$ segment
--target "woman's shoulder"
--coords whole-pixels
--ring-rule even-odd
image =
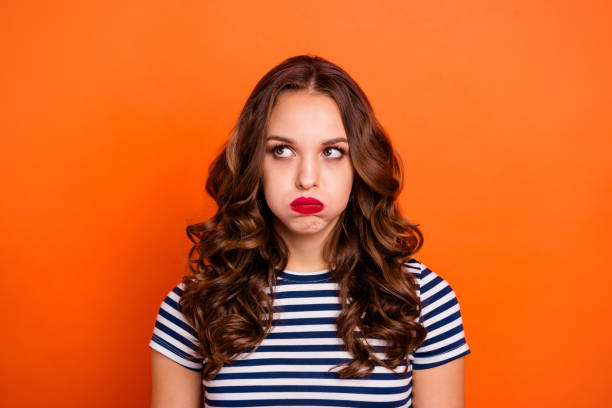
[[[159,352],[185,367],[195,371],[202,371],[203,365],[203,360],[199,354],[198,347],[199,344],[198,333],[182,312],[179,303],[185,289],[185,284],[181,282],[172,287],[163,300],[160,305],[153,330],[152,336],[149,343],[149,347]]]
[[[170,291],[166,294],[161,303],[159,310],[159,314],[167,319],[177,326],[178,326],[195,336],[196,334],[192,327],[183,314],[180,302],[185,289],[185,283],[180,282],[171,287]]]
[[[426,299],[432,300],[452,293],[452,296],[455,296],[450,284],[441,276],[429,268],[422,262],[415,258],[410,258],[410,259],[402,263],[404,270],[414,276],[417,286],[417,291],[422,301]]]
[[[411,258],[401,263],[404,269],[404,271],[408,272],[415,276],[416,279],[420,278],[422,273],[425,268],[426,270],[426,266],[415,258]]]
[[[415,258],[411,258],[406,261],[402,263],[403,269],[404,271],[413,275],[420,287],[422,280],[426,279],[430,280],[433,278],[439,278],[439,276],[431,270],[422,262]]]
[[[413,353],[412,362],[414,370],[432,368],[468,354],[471,352],[465,337],[460,307],[456,294],[448,282],[417,259],[412,258],[402,264],[407,272],[414,276],[417,283],[417,291],[421,305],[419,320],[427,330],[427,336],[421,345]]]
[[[185,290],[185,285],[182,281],[170,286],[170,290],[165,295],[162,302],[162,306],[165,306],[167,310],[177,313],[181,313],[180,305],[179,303],[182,296]]]

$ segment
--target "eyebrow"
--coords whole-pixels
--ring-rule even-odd
[[[276,140],[287,143],[292,144],[295,142],[289,138],[281,136],[274,135],[270,135],[266,140],[267,141],[272,140]],[[323,142],[321,144],[325,146],[343,142],[348,144],[348,142],[346,138],[333,138],[335,139],[330,139]]]

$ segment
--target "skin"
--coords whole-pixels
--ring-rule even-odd
[[[412,370],[413,390],[413,394],[412,398],[413,408],[465,408],[465,357],[461,357],[444,364],[430,369],[416,370]]]
[[[301,272],[318,271],[329,267],[322,259],[322,248],[325,238],[333,228],[348,202],[354,175],[354,169],[350,159],[348,142],[339,109],[334,100],[326,95],[304,91],[286,91],[279,96],[268,125],[262,184],[266,201],[275,217],[274,226],[289,248],[288,269]],[[325,205],[321,212],[305,215],[291,209],[290,204],[296,197],[315,197]],[[331,144],[325,144],[334,140],[344,140]]]
[[[349,146],[339,109],[334,100],[323,94],[300,90],[283,92],[279,97],[268,124],[262,183],[266,201],[275,217],[273,225],[290,248],[287,269],[300,272],[319,271],[330,267],[324,261],[322,255],[322,245],[348,203],[355,170],[350,160]],[[194,408],[202,406],[202,378],[200,373],[188,369],[152,349],[152,408]],[[413,408],[464,408],[464,357],[440,366],[424,370],[413,370]],[[313,197],[323,202],[325,207],[321,212],[308,215],[297,213],[291,209],[290,203],[300,196]],[[332,144],[325,144],[331,140],[337,140]]]
[[[155,350],[152,350],[151,360],[152,372],[152,397],[151,408],[198,408],[202,407],[202,377],[201,373],[186,368],[177,363]]]

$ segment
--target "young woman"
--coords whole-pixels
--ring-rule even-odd
[[[187,227],[188,235],[195,245],[189,253],[190,271],[162,302],[152,336],[152,407],[202,407],[202,385],[206,407],[464,407],[464,356],[469,353],[456,296],[447,282],[413,257],[424,241],[420,230],[401,216],[395,203],[403,183],[402,164],[360,87],[344,70],[322,58],[306,54],[287,59],[265,75],[253,89],[222,152],[211,165],[206,190],[216,201],[219,210],[210,220]]]

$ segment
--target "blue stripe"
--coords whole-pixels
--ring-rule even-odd
[[[447,302],[437,306],[436,308],[427,313],[422,316],[425,321],[445,311],[459,303],[458,302],[457,299],[454,297],[447,301]]]
[[[196,363],[202,364],[202,360],[194,357],[186,353],[165,340],[154,334],[151,339],[156,343],[180,357],[193,362]],[[198,371],[202,371],[202,369],[191,369]],[[187,367],[190,368],[192,367]]]
[[[305,298],[328,297],[337,297],[339,290],[305,290],[303,291],[292,291],[280,292],[274,294],[276,299],[301,298]]]
[[[319,283],[330,282],[330,273],[323,273],[325,274],[302,275],[286,274],[282,274],[277,281],[277,285],[279,286],[295,284],[305,284],[312,283],[314,284]]]
[[[338,302],[337,304],[316,304],[294,305],[283,305],[275,307],[275,311],[282,312],[292,312],[315,311],[336,311],[341,310],[341,306]]]
[[[442,282],[442,279],[438,276],[437,276],[432,279],[432,280],[425,284],[421,286],[421,293],[424,294],[426,293],[437,285]]]
[[[332,324],[336,324],[336,317],[330,318],[299,318],[287,319],[275,320],[278,326],[304,325],[319,325]]]
[[[176,332],[170,328],[161,323],[161,322],[158,321],[155,323],[155,327],[162,331],[186,346],[195,351],[197,349],[196,345]]]
[[[335,372],[299,372],[284,371],[280,372],[269,372],[237,373],[221,373],[216,376],[214,380],[249,379],[284,379],[291,378],[314,379],[340,379],[339,375]],[[365,381],[370,380],[395,380],[403,378],[410,378],[410,373],[406,376],[390,373],[372,373],[365,377],[353,377],[352,380],[361,380]],[[403,369],[404,365],[397,367]]]
[[[323,352],[328,351],[344,351],[344,346],[339,344],[337,345],[265,345],[258,347],[255,353],[260,352],[314,352],[319,351]]]
[[[266,338],[271,339],[288,339],[325,338],[338,338],[338,333],[335,331],[322,331],[318,332],[283,332],[269,333]]]
[[[231,367],[244,366],[280,365],[327,365],[335,365],[353,361],[349,358],[268,358],[264,359],[242,360],[236,360],[226,365]]]
[[[366,402],[356,401],[313,399],[269,399],[247,400],[213,400],[206,397],[205,400],[207,405],[223,407],[247,407],[270,406],[335,406],[361,408],[392,408],[404,406],[408,402],[409,398],[391,402]]]
[[[460,312],[458,311],[437,322],[430,324],[427,328],[428,331],[432,331],[461,318]],[[447,310],[449,308],[445,308],[443,311]]]
[[[295,353],[304,352],[314,352],[319,351],[323,352],[330,351],[337,351],[339,352],[346,351],[344,344],[337,344],[335,345],[264,345],[260,346],[256,349],[255,354],[258,352],[297,352]],[[376,352],[384,352],[384,346],[372,346],[373,350]]]
[[[464,356],[471,353],[469,349],[464,352],[463,352],[458,355],[442,360],[430,363],[424,364],[417,364],[413,363],[413,370],[418,369],[426,369],[431,368],[442,365],[449,362]]]
[[[272,385],[250,386],[222,386],[220,387],[207,385],[206,390],[211,393],[245,393],[264,392],[268,393],[285,392],[326,392],[339,393],[362,394],[382,395],[397,394],[406,392],[410,386],[396,387],[362,387],[340,386],[297,385]]]
[[[420,267],[418,266],[418,262],[414,261],[414,262],[409,261],[404,263],[403,266],[411,270],[409,271],[413,273],[418,273],[420,276]]]
[[[415,358],[419,358],[430,357],[445,353],[461,346],[466,343],[465,339],[461,339],[442,347],[437,348],[427,352],[418,352],[414,353]]]
[[[455,327],[438,335],[434,337],[428,338],[424,341],[420,347],[423,347],[431,345],[443,340],[444,340],[454,335],[463,331],[462,325],[459,325]],[[417,348],[417,351],[415,351],[415,355],[419,353]]]
[[[186,331],[196,338],[198,337],[196,330],[190,325],[181,320],[180,319],[161,308],[160,308],[159,312],[159,316],[161,316],[165,318]]]
[[[184,292],[180,287],[181,283],[174,288],[173,289],[172,291],[178,295],[180,298]]]
[[[429,275],[429,274],[433,272],[429,269],[430,268],[425,267],[418,273],[420,274],[420,278],[422,279]]]
[[[450,286],[446,286],[434,294],[433,294],[428,298],[423,301],[422,302],[422,306],[425,307],[435,302],[446,295],[452,292],[452,290]],[[422,297],[425,297],[425,293],[421,293]]]

